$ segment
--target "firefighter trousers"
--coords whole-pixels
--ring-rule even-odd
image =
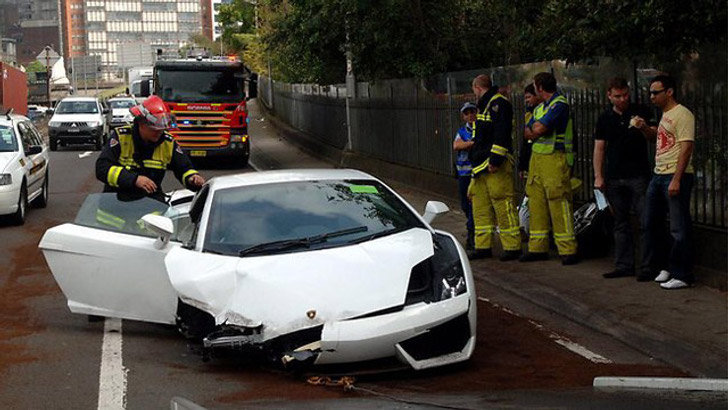
[[[503,249],[507,251],[521,250],[521,241],[517,211],[515,203],[515,196],[513,166],[510,161],[505,161],[495,173],[483,172],[472,178],[469,188],[469,194],[472,199],[472,207],[475,229],[475,249],[490,249],[492,245],[492,238],[497,225]]]
[[[575,254],[577,250],[576,238],[574,232],[574,225],[572,201],[572,193],[570,183],[570,169],[564,152],[556,151],[550,154],[533,153],[529,165],[529,173],[525,189],[529,199],[530,222],[529,233],[528,251],[534,253],[541,253],[548,252],[549,246],[549,228],[552,228],[559,255],[563,256]]]

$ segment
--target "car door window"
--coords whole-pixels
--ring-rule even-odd
[[[18,131],[21,137],[21,143],[22,141],[24,151],[27,151],[30,146],[33,145],[33,139],[32,141],[33,136],[32,132],[27,127],[26,123],[22,122],[17,124]]]
[[[25,123],[29,133],[31,134],[32,145],[42,146],[44,143],[43,137],[40,134],[40,133],[31,122],[27,122]]]

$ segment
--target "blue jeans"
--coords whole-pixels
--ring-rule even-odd
[[[458,188],[460,199],[461,204],[461,208],[465,214],[467,219],[466,228],[468,233],[474,233],[474,223],[472,211],[472,205],[470,201],[467,196],[468,187],[471,180],[471,176],[458,176]]]
[[[664,228],[665,212],[669,213],[670,234],[673,240],[669,253],[667,269],[673,278],[689,283],[695,282],[692,272],[692,225],[690,213],[690,197],[694,182],[694,175],[686,173],[682,176],[679,194],[673,197],[668,196],[668,187],[674,175],[653,175],[647,190],[645,209],[643,217],[643,228],[645,232],[645,239],[643,245],[646,258],[654,272],[665,268],[661,261],[656,261],[656,257],[660,252],[665,239],[664,234]]]
[[[635,272],[635,256],[634,235],[632,227],[632,216],[636,216],[636,221],[642,221],[646,193],[649,180],[646,176],[624,179],[615,179],[607,181],[606,194],[613,212],[614,220],[615,264],[617,270]],[[638,266],[639,271],[649,271],[650,267],[643,251]],[[645,230],[640,227],[639,232],[640,243],[644,241]]]

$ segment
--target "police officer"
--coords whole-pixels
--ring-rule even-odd
[[[472,200],[475,229],[475,250],[469,254],[471,260],[492,256],[492,237],[495,232],[496,220],[504,253],[499,260],[504,261],[517,259],[521,253],[521,246],[519,224],[515,203],[515,193],[513,175],[514,159],[512,153],[512,140],[511,136],[513,113],[511,104],[493,85],[490,76],[480,75],[473,80],[472,89],[478,99],[477,103],[478,111],[473,132],[474,145],[471,149],[470,156],[473,166],[469,194]]]
[[[171,169],[179,181],[189,189],[197,191],[204,183],[204,178],[193,168],[193,164],[166,130],[172,126],[172,117],[164,102],[157,96],[151,96],[141,104],[129,109],[135,118],[132,125],[115,128],[96,162],[96,177],[105,184],[103,192],[120,192],[132,198],[147,196],[163,201],[164,197],[161,184],[167,169]]]
[[[549,220],[553,230],[554,237],[563,265],[571,265],[578,262],[572,206],[572,194],[570,182],[571,168],[573,164],[573,131],[568,102],[557,90],[556,78],[550,73],[543,72],[534,76],[534,88],[543,101],[534,111],[534,116],[524,130],[524,137],[533,141],[532,152],[526,186],[526,193],[529,198],[530,219],[528,252],[519,259],[523,262],[528,262],[548,259],[548,248]]]
[[[456,154],[456,168],[458,176],[458,190],[461,203],[461,208],[465,214],[466,218],[466,231],[467,229],[466,250],[474,250],[474,224],[472,212],[472,205],[468,196],[468,190],[470,183],[472,166],[469,156],[469,151],[473,144],[472,138],[473,134],[473,125],[475,121],[477,113],[477,109],[476,105],[470,102],[466,102],[460,109],[461,114],[465,123],[456,133],[453,142],[453,150]]]

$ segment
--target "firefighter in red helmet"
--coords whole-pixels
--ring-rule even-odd
[[[130,198],[148,196],[162,200],[164,196],[160,186],[167,169],[171,169],[179,181],[187,188],[194,191],[199,190],[205,182],[204,178],[195,170],[191,161],[166,130],[174,127],[172,115],[162,100],[157,96],[150,96],[142,104],[132,107],[130,111],[134,117],[134,123],[114,129],[96,162],[96,177],[105,184],[104,192],[117,192],[128,194]]]

